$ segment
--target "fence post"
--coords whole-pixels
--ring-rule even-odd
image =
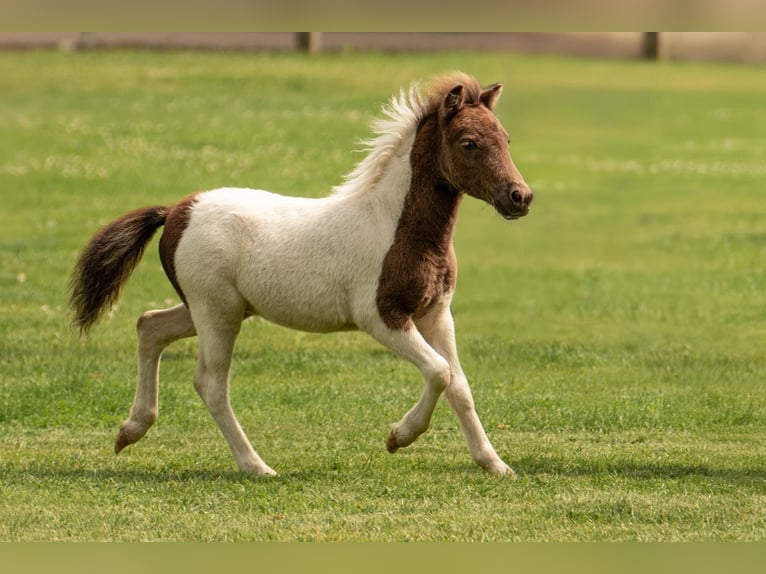
[[[59,40],[57,44],[59,50],[66,52],[74,52],[79,50],[86,46],[89,40],[90,33],[86,32],[78,32],[73,36],[68,35]]]
[[[321,51],[321,32],[298,32],[296,35],[296,42],[298,50],[306,52],[310,54],[315,54]]]
[[[660,32],[644,32],[642,36],[642,54],[644,59],[655,60],[661,60],[660,39]]]

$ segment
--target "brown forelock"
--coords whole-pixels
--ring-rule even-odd
[[[187,304],[186,298],[177,280],[175,256],[178,245],[182,236],[188,225],[193,207],[199,194],[198,193],[187,196],[171,208],[167,216],[164,230],[159,243],[159,250],[161,263],[166,275],[184,304]]]
[[[453,72],[433,78],[427,83],[428,113],[437,111],[442,102],[448,93],[454,88],[459,85],[463,86],[466,104],[478,104],[480,101],[481,87],[478,81],[474,78],[462,72]]]
[[[432,112],[421,121],[410,156],[412,175],[410,185],[395,233],[394,240],[384,259],[378,285],[376,301],[379,314],[386,325],[393,329],[407,329],[411,320],[424,314],[435,301],[455,288],[457,266],[452,241],[461,195],[442,178],[435,155],[439,147],[440,135],[436,112]]]

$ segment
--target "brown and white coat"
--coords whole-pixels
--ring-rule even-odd
[[[173,206],[144,208],[125,215],[98,232],[81,255],[73,276],[71,304],[75,312],[75,325],[86,331],[118,294],[155,230],[165,225],[160,244],[161,263],[183,303],[169,309],[145,312],[138,320],[138,386],[133,406],[115,441],[116,452],[142,438],[158,416],[158,367],[163,349],[177,339],[198,335],[200,353],[194,384],[227,441],[241,470],[258,475],[275,474],[253,449],[230,407],[228,388],[232,351],[242,320],[254,315],[290,328],[319,332],[360,329],[420,369],[426,389],[415,406],[394,426],[385,444],[390,452],[410,444],[428,428],[436,403],[443,392],[457,416],[475,463],[495,474],[512,474],[512,470],[497,455],[481,425],[457,354],[450,303],[456,285],[457,265],[452,242],[460,201],[465,193],[487,202],[508,220],[526,215],[533,195],[510,158],[507,134],[492,111],[502,88],[498,84],[483,90],[473,78],[457,73],[436,80],[424,97],[416,84],[392,100],[374,126],[378,136],[368,142],[368,154],[333,193],[320,199],[288,197],[260,190],[224,188],[191,195]]]

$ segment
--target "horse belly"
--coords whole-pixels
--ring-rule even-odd
[[[334,288],[327,285],[317,285],[303,277],[286,276],[272,270],[266,282],[252,279],[237,286],[247,302],[247,312],[279,325],[299,330],[315,332],[329,332],[355,329],[356,327],[351,315],[345,289],[338,286]]]
[[[357,324],[357,308],[374,308],[374,296],[379,270],[370,254],[352,248],[342,242],[332,241],[317,234],[308,240],[293,239],[288,249],[282,249],[278,243],[263,236],[251,243],[246,256],[246,261],[237,280],[237,288],[246,300],[252,313],[277,324],[306,331],[323,332],[354,329]]]

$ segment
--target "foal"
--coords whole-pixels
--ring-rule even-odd
[[[514,474],[495,452],[478,418],[468,383],[458,360],[450,303],[456,284],[457,269],[453,238],[458,208],[464,193],[489,203],[507,220],[527,215],[533,194],[510,159],[507,133],[492,111],[503,88],[498,83],[483,90],[475,79],[458,72],[436,80],[425,96],[415,84],[392,100],[374,126],[377,136],[368,141],[368,154],[330,195],[319,199],[287,197],[259,190],[224,188],[191,195],[172,206],[145,207],[124,215],[100,230],[82,251],[73,273],[70,300],[75,326],[85,333],[116,299],[157,228],[165,226],[159,245],[161,264],[183,303],[168,309],[148,311],[138,318],[138,383],[133,405],[115,440],[115,453],[142,438],[158,417],[158,377],[161,354],[171,342],[197,334],[200,354],[193,383],[231,449],[241,471],[257,475],[276,474],[252,448],[229,403],[229,373],[234,343],[243,320],[254,315],[290,328],[318,332],[360,329],[420,369],[426,386],[416,405],[393,427],[385,445],[390,453],[409,445],[428,428],[438,399],[443,392],[459,421],[474,462],[493,474]]]

